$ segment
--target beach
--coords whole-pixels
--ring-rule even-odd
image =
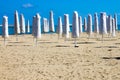
[[[19,35],[18,37],[18,41],[16,41],[16,36],[12,35],[11,34],[7,40],[7,44],[5,47],[4,43],[4,39],[0,36],[0,80],[120,80],[120,33],[117,33],[117,35],[115,38],[111,38],[105,37],[104,40],[95,38],[96,37],[91,37],[90,39],[86,38],[86,34],[84,32],[78,40],[77,38],[77,45],[80,47],[74,47],[74,39],[67,39],[66,42],[64,38],[62,38],[58,39],[58,35],[54,33],[55,34],[42,34],[42,38],[38,39],[37,46],[31,34],[26,35]]]

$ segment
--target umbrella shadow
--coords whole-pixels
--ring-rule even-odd
[[[115,43],[116,45],[120,45],[120,43]]]
[[[33,46],[31,45],[6,45],[9,46]]]
[[[56,47],[71,47],[68,45],[56,45]]]
[[[21,42],[17,41],[19,42],[15,41],[17,42],[8,42],[11,43],[24,43],[26,42]]]
[[[77,44],[95,44],[95,42],[77,42]],[[73,44],[74,44],[74,43],[73,42]]]
[[[98,41],[116,41],[118,39],[102,39],[104,40],[100,39],[95,39]]]
[[[59,43],[57,42],[39,42],[40,44],[43,43],[41,44],[50,43]]]
[[[12,41],[10,40],[5,40],[7,41]],[[0,40],[0,41],[4,41],[4,40]]]
[[[102,57],[102,59],[107,59],[105,60],[113,59],[120,60],[120,57]]]
[[[100,46],[98,47],[94,47],[97,48],[120,48],[116,46]]]

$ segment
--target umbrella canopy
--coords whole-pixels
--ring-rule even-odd
[[[92,33],[92,18],[91,14],[88,14],[88,18],[87,25],[87,32],[90,36]]]
[[[68,14],[64,14],[64,25],[63,30],[63,34],[65,38],[69,38],[70,37],[69,34],[70,29],[69,26],[69,15]]]
[[[18,13],[19,12],[15,11],[14,18],[14,30],[16,35],[20,33],[20,29],[19,20]]]
[[[113,17],[112,22],[112,36],[115,37],[116,35],[115,28],[116,30],[115,25],[115,19]]]
[[[107,33],[106,20],[106,13],[105,12],[101,12],[100,15],[100,34],[107,34]]]
[[[50,17],[49,24],[50,32],[55,32],[54,25],[54,20],[53,15],[53,11],[50,11]]]
[[[59,36],[62,36],[63,31],[62,22],[62,18],[60,16],[58,19],[58,27],[57,32]]]
[[[107,25],[107,32],[110,34],[112,34],[112,16],[110,15],[108,16]]]
[[[87,20],[85,16],[84,21],[84,30],[87,31]]]
[[[43,18],[43,32],[49,32],[49,27],[47,18]]]
[[[115,24],[115,29],[118,30],[117,21],[117,14],[114,14],[114,18]]]
[[[2,33],[2,37],[4,38],[9,37],[8,30],[8,17],[7,16],[3,16],[3,20]]]
[[[82,17],[80,15],[78,21],[79,19],[79,33],[82,33],[83,32],[82,23]]]
[[[25,19],[23,14],[21,14],[20,17],[20,29],[21,33],[25,34]]]
[[[32,35],[34,36],[36,23],[36,16],[33,16],[32,25]]]
[[[34,37],[37,38],[41,38],[41,24],[40,20],[41,18],[39,14],[37,13],[35,18],[35,22],[34,33]]]
[[[29,32],[30,34],[30,29],[29,20],[27,22],[27,30],[26,28],[28,34]]]
[[[79,12],[75,11],[74,10],[73,17],[72,30],[72,37],[74,38],[78,38],[79,36],[79,26],[78,17],[78,13]]]
[[[95,33],[99,33],[99,29],[98,22],[98,17],[96,12],[94,15],[94,31]]]

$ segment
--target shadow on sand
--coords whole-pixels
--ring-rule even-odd
[[[51,43],[59,43],[57,42],[39,42],[40,44]]]
[[[95,44],[95,42],[77,42],[77,44]],[[73,42],[73,44],[74,44],[74,43]]]
[[[71,47],[68,45],[56,45],[56,47]]]
[[[100,46],[98,47],[94,47],[97,48],[120,48],[116,46]]]
[[[10,43],[24,43],[26,42],[21,42],[17,41],[19,42],[15,41],[17,42],[7,42]]]
[[[102,57],[102,59],[113,59],[120,60],[120,57]]]
[[[33,46],[31,45],[5,45],[8,46]]]

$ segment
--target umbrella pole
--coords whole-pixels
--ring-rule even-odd
[[[6,47],[6,38],[4,36],[4,44]]]
[[[104,35],[102,33],[102,44],[104,40]]]
[[[99,38],[99,34],[98,32],[96,38],[98,39]]]
[[[36,47],[38,44],[37,45],[38,42],[37,37],[36,39],[35,37]]]
[[[65,42],[67,42],[67,37],[65,35]]]
[[[58,35],[58,41],[60,38],[59,33]]]
[[[75,37],[74,42],[74,47],[77,47],[77,41]]]
[[[16,41],[18,41],[18,35],[16,35]]]
[[[88,42],[90,38],[90,34],[88,34]]]
[[[25,34],[26,33],[23,33],[23,37]]]
[[[52,39],[52,33],[50,33],[51,37]]]
[[[109,37],[111,41],[112,37],[112,36],[110,35]]]
[[[94,38],[98,39],[97,38],[97,33],[94,33]]]
[[[33,38],[34,44],[36,47],[37,45],[37,38]]]
[[[76,45],[76,37],[74,41],[75,47]]]

